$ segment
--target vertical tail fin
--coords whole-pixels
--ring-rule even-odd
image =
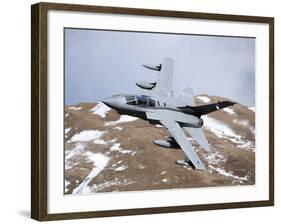
[[[195,106],[193,91],[193,89],[189,87],[186,87],[181,93],[175,100],[176,100],[177,105],[181,105],[185,106],[183,105]]]

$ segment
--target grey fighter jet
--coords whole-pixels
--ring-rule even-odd
[[[114,109],[120,114],[124,114],[134,116],[146,120],[152,124],[159,124],[164,126],[172,136],[166,140],[155,140],[154,144],[162,147],[173,148],[181,148],[187,157],[185,160],[177,160],[176,163],[180,165],[189,165],[194,169],[205,170],[205,166],[195,151],[187,138],[186,133],[188,134],[202,146],[202,148],[208,152],[210,151],[209,145],[202,129],[203,123],[201,116],[235,104],[235,102],[225,101],[199,106],[195,106],[193,92],[191,88],[185,88],[178,97],[173,97],[172,84],[174,60],[169,58],[164,58],[161,64],[156,66],[147,65],[143,65],[145,68],[159,72],[157,82],[148,82],[142,81],[135,84],[141,89],[142,95],[122,94],[116,95],[102,100],[103,103]]]

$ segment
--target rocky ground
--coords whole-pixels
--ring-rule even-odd
[[[65,194],[85,194],[99,192],[130,191],[161,189],[239,185],[250,185],[255,184],[255,115],[254,108],[249,108],[240,104],[203,116],[205,133],[210,145],[211,152],[207,154],[192,138],[188,138],[206,166],[206,171],[193,170],[189,167],[176,165],[175,160],[186,158],[184,154],[180,149],[169,149],[156,146],[152,141],[158,139],[165,139],[169,137],[169,133],[161,126],[154,126],[143,120],[124,115],[119,115],[113,110],[101,103],[81,103],[79,104],[65,107]],[[196,97],[196,105],[226,100],[220,97],[201,95]]]

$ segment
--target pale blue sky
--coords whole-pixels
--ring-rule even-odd
[[[118,93],[139,93],[138,88],[135,83],[139,81],[156,81],[157,73],[146,69],[141,66],[143,64],[152,64],[159,65],[164,57],[169,57],[175,59],[173,83],[173,87],[175,95],[179,94],[186,86],[193,88],[195,95],[203,94],[216,95],[232,99],[246,105],[251,106],[255,106],[255,38],[226,37],[168,34],[92,30],[80,29],[65,29],[65,102],[67,105],[74,104],[81,102],[93,102]]]

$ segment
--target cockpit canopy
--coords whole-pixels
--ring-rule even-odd
[[[146,107],[155,107],[156,103],[154,102],[156,101],[147,96],[141,95],[142,96],[127,95],[126,97],[125,95],[126,103],[129,105],[148,106]]]

